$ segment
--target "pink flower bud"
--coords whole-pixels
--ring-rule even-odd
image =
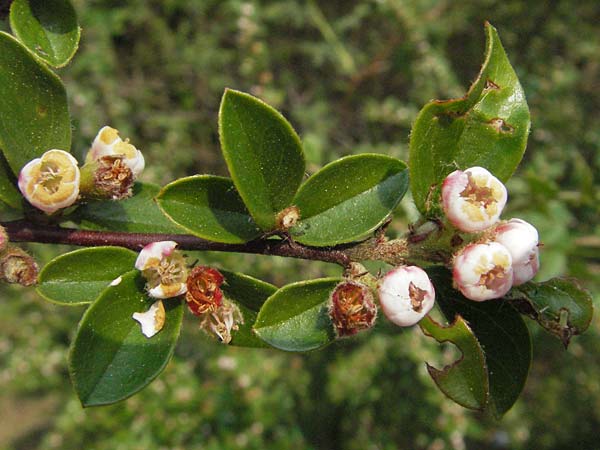
[[[520,285],[532,279],[539,269],[539,252],[538,247],[539,239],[537,229],[527,222],[517,218],[513,218],[508,221],[501,224],[495,229],[495,241],[505,246],[508,250],[512,257],[513,277],[513,285]]]
[[[477,232],[485,230],[497,222],[507,200],[507,192],[505,186],[485,168],[479,167],[473,167],[463,171],[457,170],[448,175],[442,184],[442,199],[444,212],[452,224],[460,230],[466,232]]]
[[[160,299],[174,297],[184,294],[187,290],[186,281],[188,272],[183,255],[175,249],[177,244],[173,241],[161,241],[146,245],[139,254],[135,264],[135,268],[141,271],[147,281],[146,287],[149,296]]]
[[[142,152],[129,143],[128,139],[124,141],[120,138],[118,130],[105,125],[99,132],[94,141],[91,148],[86,157],[86,162],[96,161],[105,156],[123,156],[123,163],[128,166],[136,179],[141,173],[145,166],[145,161]]]
[[[392,322],[400,326],[412,326],[421,320],[433,307],[435,299],[435,290],[426,272],[417,266],[400,266],[387,273],[379,284],[378,291],[380,303],[385,316]]]
[[[377,314],[377,309],[370,289],[365,285],[352,281],[344,281],[337,285],[331,295],[329,312],[337,337],[345,337],[354,335],[363,330],[369,329],[374,325]]]
[[[511,288],[513,279],[512,258],[506,247],[496,242],[489,242],[482,244],[471,244],[462,249],[456,256],[454,260],[453,277],[455,285],[462,293],[466,297],[472,300],[481,301],[502,297]]]
[[[62,150],[53,149],[45,152],[42,156],[27,163],[21,170],[18,179],[19,189],[30,204],[46,213],[51,214],[60,209],[71,206],[77,200],[79,193],[80,173],[77,160],[71,154]]]

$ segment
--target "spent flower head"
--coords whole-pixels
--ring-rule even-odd
[[[453,266],[453,280],[456,287],[467,298],[477,301],[481,301],[500,298],[510,290],[513,280],[512,257],[507,248],[501,244],[496,242],[470,244],[465,247],[455,256]]]
[[[105,156],[116,156],[118,155],[123,157],[123,163],[128,166],[135,178],[139,177],[145,166],[145,161],[142,152],[130,143],[128,139],[122,140],[117,130],[108,126],[104,126],[99,132],[94,140],[91,148],[86,157],[86,163],[96,161]]]
[[[532,279],[536,274],[539,268],[539,238],[537,229],[526,221],[517,218],[513,218],[497,226],[494,231],[494,240],[499,243],[505,246],[511,255],[512,259],[513,275],[513,285],[520,285]]]
[[[205,266],[196,266],[190,273],[187,279],[187,286],[186,301],[191,312],[195,315],[199,315],[216,311],[222,305],[223,294],[220,288],[224,280],[223,276],[218,270]]]
[[[451,223],[460,230],[466,232],[477,232],[485,230],[497,222],[507,201],[507,191],[504,185],[486,169],[481,167],[473,167],[463,171],[457,170],[448,175],[445,179],[442,186],[442,201],[444,212]]]
[[[151,297],[162,299],[178,296],[183,294],[187,291],[186,282],[188,270],[186,265],[184,256],[175,249],[177,243],[173,241],[161,241],[151,243],[145,246],[139,254],[135,264],[135,268],[141,271],[147,281],[146,288]]]
[[[380,302],[384,315],[393,323],[400,326],[413,326],[429,313],[435,302],[435,289],[426,272],[417,266],[400,266],[388,272],[379,283],[378,292]]]
[[[360,283],[353,281],[344,281],[337,285],[331,295],[330,299],[329,314],[333,324],[336,335],[340,337],[352,336],[359,332],[370,328],[374,325],[377,315],[377,310],[371,290],[366,286]]]
[[[206,333],[212,336],[216,336],[224,344],[228,344],[232,341],[232,336],[231,332],[239,329],[239,325],[244,323],[243,317],[238,307],[227,299],[223,299],[221,304],[213,311],[200,314],[201,321],[200,326]]]
[[[80,173],[77,160],[66,151],[55,149],[45,152],[42,156],[27,163],[21,170],[18,179],[18,185],[20,190],[29,203],[50,215],[60,209],[68,207],[74,204],[78,197],[79,193]]]

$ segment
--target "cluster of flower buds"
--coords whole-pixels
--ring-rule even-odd
[[[198,266],[192,270],[187,280],[187,289],[186,300],[190,311],[201,319],[200,328],[210,335],[217,336],[223,344],[231,343],[232,337],[231,331],[239,329],[239,324],[243,324],[243,318],[238,307],[224,297],[221,288],[225,278],[218,270],[204,266]]]
[[[53,149],[46,152],[39,158],[34,159],[26,164],[19,173],[18,184],[20,191],[30,204],[48,214],[52,214],[59,210],[72,206],[81,197],[93,199],[121,199],[131,196],[131,190],[134,181],[144,168],[144,159],[142,153],[127,141],[122,141],[115,129],[105,126],[100,130],[87,156],[85,165],[80,169],[77,161],[68,151]]]
[[[444,211],[449,221],[460,231],[470,233],[486,231],[479,241],[465,246],[455,255],[453,263],[453,278],[456,288],[460,290],[465,297],[477,301],[499,298],[506,294],[512,286],[524,283],[532,279],[539,269],[538,232],[532,225],[520,219],[498,222],[507,199],[506,187],[485,168],[475,167],[463,171],[458,170],[447,176],[442,187],[442,202]]]

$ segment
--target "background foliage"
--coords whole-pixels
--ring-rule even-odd
[[[538,1],[300,1],[178,0],[86,1],[74,1],[83,29],[81,48],[71,64],[59,71],[66,84],[73,118],[73,152],[81,159],[101,124],[112,124],[144,151],[149,165],[142,180],[165,184],[178,177],[200,173],[227,174],[219,152],[216,119],[223,88],[229,87],[252,93],[282,111],[298,131],[305,144],[309,173],[340,156],[369,151],[407,159],[409,129],[419,109],[430,99],[461,96],[479,70],[484,44],[482,21],[489,19],[500,32],[506,51],[524,87],[531,110],[532,126],[526,160],[508,186],[511,196],[506,217],[519,215],[538,227],[544,243],[540,280],[564,273],[581,278],[597,299],[600,291],[599,151],[600,41],[595,20],[600,16],[598,1]],[[43,301],[30,290],[2,288],[0,307],[0,448],[13,449],[285,448],[416,449],[469,448],[551,449],[593,448],[600,419],[600,340],[597,317],[587,333],[573,341],[568,351],[537,327],[532,327],[536,355],[523,396],[501,422],[474,414],[443,398],[429,379],[423,361],[450,361],[453,349],[441,349],[416,328],[403,332],[382,322],[374,333],[301,356],[268,350],[227,348],[208,340],[188,316],[175,357],[163,375],[142,393],[124,403],[105,408],[81,410],[66,375],[66,347],[82,310],[61,308]],[[202,261],[254,275],[278,285],[304,278],[339,275],[334,266],[265,257],[192,253]],[[416,212],[407,198],[400,205],[391,233],[401,233]],[[30,248],[42,259],[49,259],[57,250],[34,244]]]

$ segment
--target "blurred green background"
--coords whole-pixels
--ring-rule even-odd
[[[600,4],[597,0],[477,1],[428,0],[314,1],[165,0],[148,1],[75,0],[84,36],[73,64],[60,71],[70,98],[74,136],[73,152],[81,159],[100,126],[111,124],[146,153],[147,167],[142,180],[164,184],[178,177],[198,173],[227,174],[218,144],[216,111],[226,86],[255,94],[282,111],[299,132],[305,144],[309,172],[343,155],[375,151],[406,159],[410,126],[419,110],[429,99],[461,96],[476,76],[484,55],[484,19],[496,26],[527,94],[532,116],[532,130],[524,162],[509,184],[510,199],[505,217],[520,216],[538,226],[543,243],[541,280],[559,275],[578,276],[598,301],[600,265],[599,175],[600,163]],[[372,333],[305,355],[226,347],[210,341],[198,329],[193,318],[188,318],[175,357],[163,374],[143,392],[118,405],[82,410],[69,384],[66,362],[67,347],[83,309],[60,307],[43,302],[32,290],[0,287],[0,449],[371,449],[594,449],[600,447],[600,330],[597,316],[587,334],[574,340],[568,350],[530,322],[534,343],[534,362],[524,394],[501,422],[463,409],[444,398],[427,375],[424,360],[439,366],[457,356],[452,348],[441,348],[414,328],[403,331],[381,322]],[[335,266],[264,257],[210,254],[190,255],[230,270],[243,271],[279,285],[300,279],[340,273]],[[390,233],[401,233],[416,215],[409,198],[402,201]],[[29,248],[43,261],[67,249],[30,244]]]

